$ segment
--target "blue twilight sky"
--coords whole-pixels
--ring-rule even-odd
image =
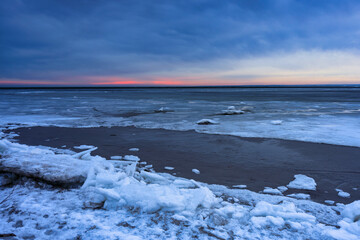
[[[315,1],[273,0],[269,1],[245,0],[232,1],[206,0],[143,1],[131,0],[127,1],[67,0],[0,0],[0,85],[185,85],[313,84],[360,83],[360,1],[334,0]]]

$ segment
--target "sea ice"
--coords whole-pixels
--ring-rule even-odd
[[[140,148],[130,148],[129,151],[135,151],[135,152],[140,150],[138,149]]]
[[[164,169],[169,170],[174,170],[174,167],[166,166],[165,165]]]
[[[316,183],[314,179],[307,176],[305,175],[299,174],[294,176],[295,178],[296,179],[292,181],[286,186],[289,188],[299,189],[312,190],[316,190]]]
[[[111,156],[110,159],[115,160],[121,160],[122,158],[122,156]]]
[[[0,140],[0,153],[7,164],[17,162],[17,168],[31,170],[32,165],[42,164],[37,170],[38,176],[58,174],[63,179],[69,180],[66,176],[73,170],[86,173],[87,177],[81,189],[62,189],[44,186],[29,179],[24,184],[5,186],[0,189],[0,196],[11,196],[0,207],[0,233],[16,233],[18,238],[48,239],[68,239],[75,236],[84,239],[190,239],[193,235],[201,239],[243,239],[327,239],[331,237],[339,239],[343,238],[354,239],[360,235],[359,230],[360,200],[348,205],[328,206],[305,200],[300,201],[282,196],[261,194],[242,189],[231,189],[218,185],[209,185],[186,179],[174,177],[169,174],[143,171],[135,167],[139,161],[137,157],[127,161],[107,160],[98,156],[89,156],[85,161],[66,153],[56,153],[52,150],[23,145]],[[56,164],[57,173],[48,168],[48,164]],[[342,213],[340,217],[333,208]]]

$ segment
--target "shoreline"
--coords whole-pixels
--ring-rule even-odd
[[[15,138],[20,144],[33,145],[39,145],[60,148],[64,145],[68,148],[77,151],[73,146],[84,145],[93,145],[99,148],[92,153],[109,159],[115,155],[136,155],[148,164],[152,164],[156,172],[176,173],[177,176],[212,184],[217,184],[229,186],[245,184],[249,190],[257,192],[261,191],[266,187],[274,188],[286,185],[293,180],[294,174],[304,174],[315,179],[318,185],[317,191],[297,190],[288,189],[284,195],[298,192],[311,194],[311,200],[323,203],[326,200],[333,200],[337,202],[348,203],[360,198],[360,192],[351,188],[358,187],[358,183],[360,163],[356,160],[360,159],[360,148],[355,147],[287,140],[260,138],[246,138],[228,135],[223,135],[200,133],[193,131],[175,131],[159,129],[143,129],[132,127],[67,128],[57,127],[25,127],[5,131],[20,134]],[[339,188],[351,194],[351,198],[340,198],[334,188]],[[192,173],[193,168],[200,169],[200,174]],[[138,152],[129,151],[130,148],[140,148]],[[163,168],[167,166],[174,167],[172,171]]]

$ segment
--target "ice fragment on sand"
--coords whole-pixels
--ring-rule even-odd
[[[174,170],[174,167],[166,166],[163,168],[166,170]]]
[[[219,123],[211,119],[202,119],[196,122],[198,125],[206,125],[217,124]]]
[[[242,189],[247,188],[247,185],[233,185],[234,188],[238,188]]]
[[[200,171],[197,169],[192,169],[192,172],[196,174],[200,174]]]
[[[97,147],[93,147],[93,148],[77,153],[72,156],[75,158],[76,158],[84,160],[90,160],[92,158],[90,154],[91,152],[96,150],[98,149]]]
[[[125,155],[123,159],[129,161],[138,161],[141,159],[137,156],[131,155]]]
[[[338,191],[338,196],[345,198],[350,198],[351,195],[349,195],[351,194],[340,189],[336,189],[337,193]]]
[[[82,150],[94,148],[94,146],[90,145],[82,145],[78,146],[74,146],[75,149],[81,149]]]
[[[305,175],[299,174],[294,176],[295,178],[296,179],[292,181],[286,186],[289,188],[299,189],[312,190],[316,190],[316,185],[317,185],[314,179],[307,176]]]

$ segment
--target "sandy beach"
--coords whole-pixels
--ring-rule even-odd
[[[16,138],[20,143],[35,146],[40,145],[61,148],[68,148],[78,152],[79,150],[72,147],[85,144],[97,146],[98,150],[92,152],[108,159],[115,155],[127,155],[131,154],[139,156],[141,160],[153,165],[155,172],[167,172],[178,176],[212,184],[220,184],[230,187],[234,185],[245,184],[249,190],[260,192],[267,187],[285,186],[292,180],[295,174],[304,174],[315,179],[317,186],[317,191],[299,190],[289,189],[286,194],[297,192],[307,193],[311,195],[311,199],[318,202],[322,202],[329,199],[337,202],[348,203],[360,198],[360,193],[352,188],[359,188],[360,148],[334,145],[274,139],[254,138],[243,138],[239,137],[198,133],[194,131],[174,131],[155,129],[140,129],[132,127],[91,128],[30,127],[32,128],[20,128],[13,131],[20,135]],[[336,188],[340,188],[351,194],[351,198],[342,198],[337,195]],[[140,148],[138,152],[129,151],[130,148]],[[192,169],[200,169],[200,174],[193,173]],[[174,170],[165,170],[166,166],[174,167]]]

